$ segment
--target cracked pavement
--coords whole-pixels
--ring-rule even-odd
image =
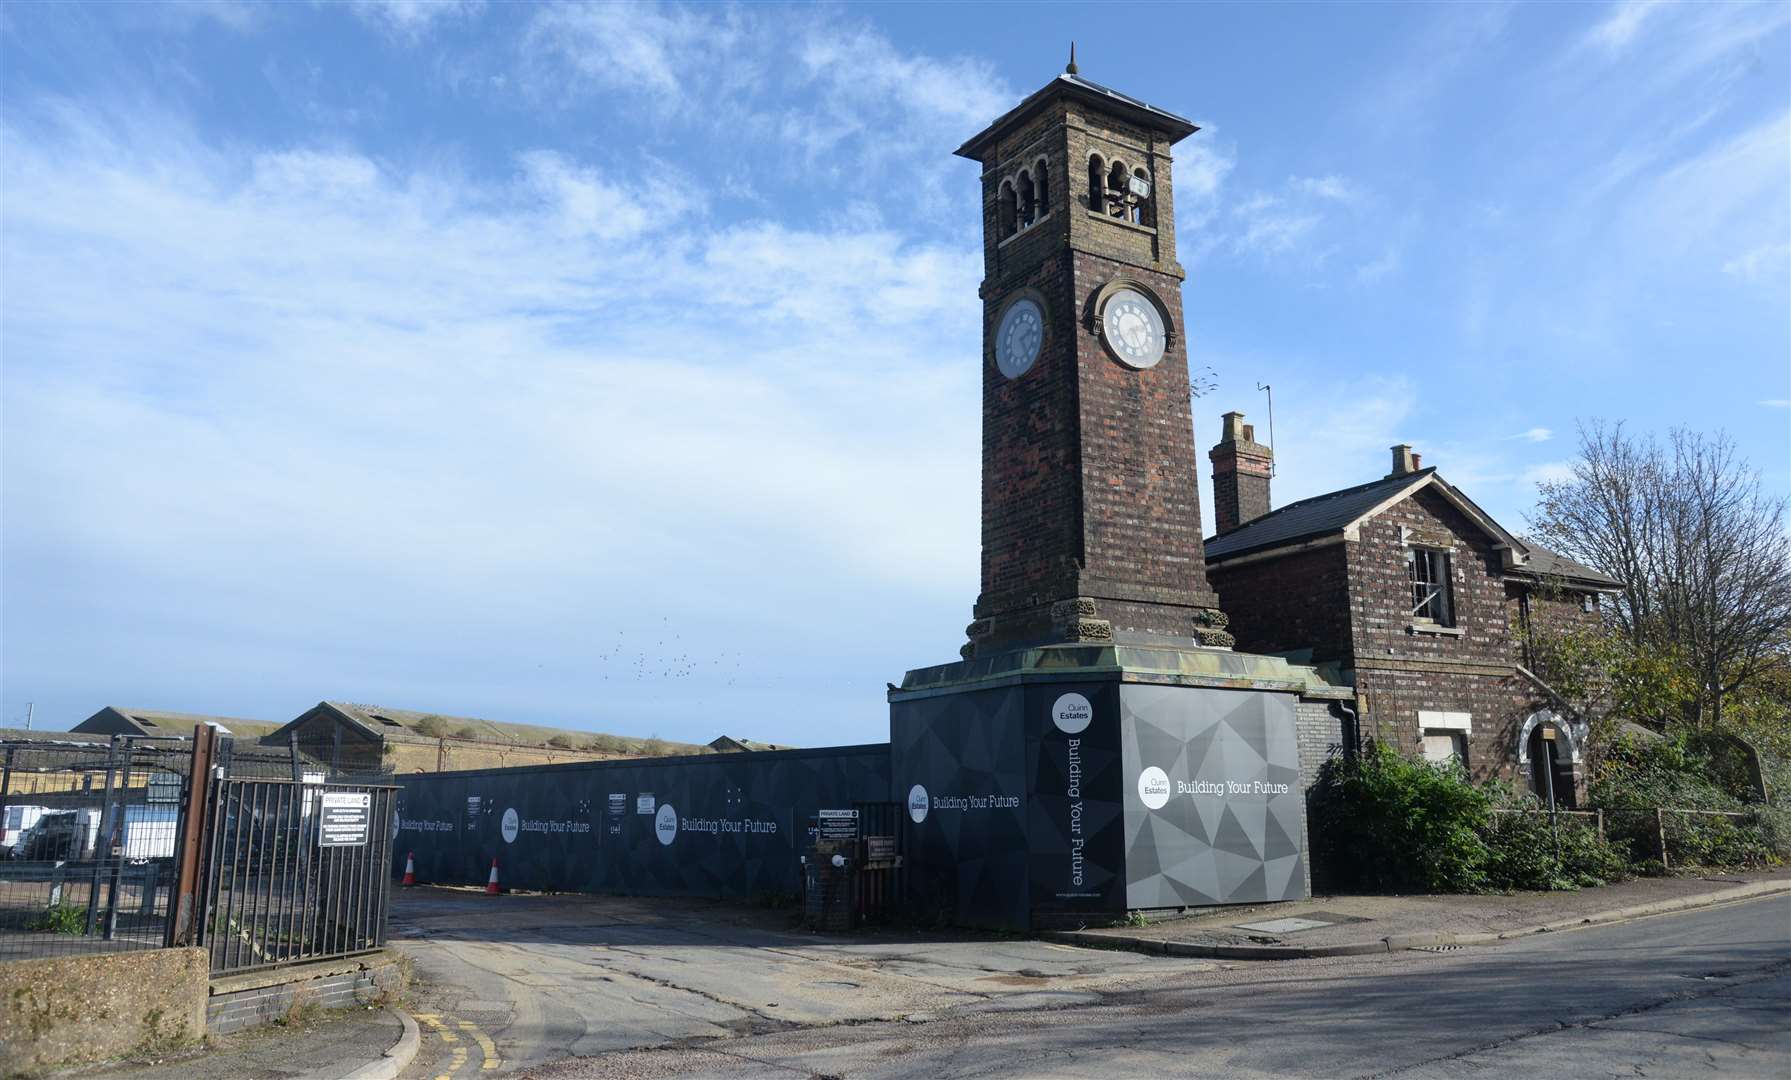
[[[1150,1076],[1624,1077],[1791,1076],[1791,899],[1784,896],[1469,949],[1271,963],[1226,963],[1083,949],[1023,939],[941,933],[842,938],[790,930],[787,914],[689,902],[589,897],[486,897],[433,890],[404,897],[394,910],[395,943],[414,959],[428,1001],[477,1023],[495,1039],[503,1070],[543,1077]],[[426,1052],[407,1075],[436,1076]]]

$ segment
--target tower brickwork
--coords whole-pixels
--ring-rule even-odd
[[[981,584],[966,657],[1044,642],[1127,640],[1228,646],[1230,639],[1205,575],[1181,287],[1186,275],[1176,258],[1171,146],[1198,129],[1181,119],[1066,72],[957,151],[981,163],[985,236]]]

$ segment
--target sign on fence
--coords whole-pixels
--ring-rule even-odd
[[[821,840],[854,840],[858,838],[858,811],[854,809],[819,809],[818,814],[818,827],[817,838]]]
[[[324,792],[321,796],[321,819],[319,823],[319,847],[363,846],[368,842],[371,795],[366,792]]]

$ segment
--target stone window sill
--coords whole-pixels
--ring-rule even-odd
[[[1051,219],[1052,213],[1048,212],[1038,218],[1031,224],[1018,229],[1014,234],[1007,237],[998,242],[998,247],[1004,247],[1034,232],[1042,225]]]
[[[1425,634],[1454,637],[1465,637],[1465,632],[1462,628],[1441,626],[1435,623],[1415,622],[1408,625],[1407,630],[1409,634]]]
[[[1156,235],[1157,229],[1153,227],[1137,224],[1129,221],[1093,211],[1085,211],[1088,217],[1127,229],[1147,235]]]

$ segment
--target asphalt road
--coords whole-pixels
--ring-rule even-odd
[[[1533,937],[1496,947],[1361,958],[1232,965],[1151,974],[1135,972],[1121,984],[1089,986],[1056,1000],[1017,998],[968,1001],[903,1019],[786,1026],[731,1038],[683,1038],[661,1049],[614,1051],[529,1070],[537,1077],[882,1077],[1071,1076],[1562,1077],[1791,1077],[1791,898],[1779,897],[1599,928]]]
[[[826,936],[792,928],[792,913],[686,900],[569,896],[484,896],[476,892],[418,888],[398,895],[392,913],[392,945],[411,958],[419,985],[413,1013],[423,1027],[422,1050],[405,1077],[492,1077],[572,1056],[716,1040],[816,1026],[853,1025],[884,1020],[915,1022],[978,1009],[1017,1010],[1095,1004],[1112,994],[1166,979],[1198,980],[1216,970],[1212,962],[1085,949],[1025,939],[945,932]]]

